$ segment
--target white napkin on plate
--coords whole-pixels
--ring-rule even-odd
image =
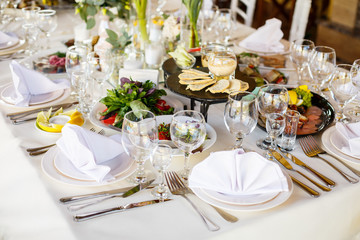
[[[282,22],[275,18],[273,18],[266,21],[265,25],[259,28],[253,33],[239,43],[240,47],[254,51],[261,52],[284,52],[284,45],[280,41],[283,37],[283,33],[281,27]]]
[[[231,195],[237,195],[241,196],[268,193],[273,192],[288,191],[288,187],[287,180],[280,168],[277,164],[269,161],[260,155],[254,152],[245,153],[241,150],[228,151],[223,151],[211,153],[209,157],[195,166],[189,178],[189,187],[193,187],[205,189]]]
[[[351,123],[347,124],[341,123],[336,123],[335,127],[337,132],[339,133],[339,135],[342,139],[346,146],[342,147],[342,151],[350,155],[355,155],[360,156],[360,122],[355,122],[357,123]]]
[[[70,87],[69,81],[65,79],[59,79],[52,81],[42,74],[34,70],[29,69],[24,66],[13,60],[10,64],[10,67],[12,74],[14,89],[14,94],[13,98],[16,106],[29,106],[29,102],[32,95],[37,95],[49,93],[62,89],[66,89]]]
[[[124,68],[119,70],[119,76],[122,77],[130,78],[135,81],[144,82],[147,80],[149,80],[157,85],[158,85],[159,73],[159,71],[158,70],[150,69],[126,69]]]
[[[109,137],[103,136],[85,129],[79,126],[70,124],[66,124],[62,130],[62,136],[56,143],[62,152],[73,164],[77,169],[91,177],[98,182],[108,181],[114,178],[110,173],[110,167],[102,164],[116,157],[124,152],[121,141],[121,136],[120,134]],[[125,160],[130,162],[130,159]]]
[[[12,36],[8,34],[1,31],[0,32],[0,45],[2,45],[6,44],[11,41],[16,41],[18,38],[16,36]]]

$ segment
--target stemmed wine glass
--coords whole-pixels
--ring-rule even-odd
[[[227,44],[230,39],[231,35],[231,30],[233,25],[234,19],[234,15],[231,10],[231,9],[226,8],[222,8],[220,9],[219,10],[216,19],[214,20],[216,24],[216,32],[220,39],[219,38],[219,42]]]
[[[170,164],[172,159],[172,149],[169,145],[163,144],[159,144],[151,157],[151,161],[154,168],[159,172],[161,177],[161,181],[157,187],[156,187],[152,190],[152,194],[157,198],[161,200],[163,200],[167,198],[169,194],[169,190],[164,182],[164,173]]]
[[[294,40],[291,44],[291,53],[290,58],[291,56],[291,61],[296,64],[297,68],[298,75],[299,81],[300,82],[303,80],[304,70],[308,65],[308,59],[312,50],[314,49],[315,45],[313,41],[305,39],[297,39],[299,40]]]
[[[358,92],[358,90],[353,83],[351,77],[351,73],[352,65],[346,64],[340,64],[336,66],[336,67],[329,84],[329,88],[332,96],[334,100],[338,103],[339,109],[336,113],[336,122],[342,122],[346,123],[351,120],[344,114],[344,110],[345,106],[355,98]]]
[[[44,48],[49,48],[49,43],[50,33],[54,32],[57,27],[57,20],[56,11],[54,10],[49,9],[47,10],[43,10],[37,11],[37,25],[41,32],[43,32],[46,36],[46,47]]]
[[[224,119],[225,125],[227,129],[231,134],[235,136],[236,140],[235,147],[234,145],[233,149],[237,149],[242,147],[242,143],[244,138],[254,130],[256,126],[258,117],[257,104],[256,96],[252,93],[245,91],[240,91],[236,92],[233,92],[229,95],[228,100],[225,106],[224,115]]]
[[[114,66],[110,53],[111,52],[106,52],[102,57],[98,56],[95,52],[92,52],[88,54],[87,59],[88,73],[91,78],[95,80],[99,87],[98,94],[99,92],[99,98],[103,96],[104,90],[104,85],[105,81],[109,79],[112,74]]]
[[[352,67],[350,71],[350,75],[353,83],[358,90],[359,91],[360,91],[360,59],[358,59],[354,61]],[[352,109],[348,111],[349,115],[350,113],[353,119],[354,117],[356,122],[360,120],[360,110],[359,101],[356,97],[353,101],[357,103]],[[358,92],[357,97],[359,97],[360,95]]]
[[[158,144],[158,130],[155,116],[152,112],[145,110],[140,110],[138,111],[131,111],[125,114],[123,121],[122,130],[122,143],[125,151],[137,164],[137,168],[135,174],[131,177],[130,181],[137,184],[142,183],[147,181],[147,177],[144,170],[144,165],[146,160],[150,158]]]
[[[171,138],[174,144],[185,154],[184,169],[180,172],[180,176],[187,182],[190,171],[189,162],[189,157],[192,151],[200,147],[204,141],[206,136],[206,130],[205,121],[203,115],[199,112],[191,110],[183,110],[185,111],[180,111],[174,114],[170,126],[170,132]]]
[[[271,141],[271,143],[268,149],[266,156],[269,158],[271,158],[271,154],[270,150],[276,150],[276,138],[280,135],[281,135],[285,128],[285,118],[283,114],[277,113],[271,113],[267,115],[266,124],[266,129],[270,137]]]
[[[286,88],[276,84],[267,84],[260,87],[258,94],[257,100],[258,104],[258,109],[262,117],[267,118],[269,114],[274,113],[284,114],[287,110],[288,106],[289,98],[288,92]],[[271,139],[269,135],[264,139],[259,139],[257,142],[257,146],[262,149],[268,149],[271,143]],[[266,121],[262,119],[265,124]]]
[[[325,98],[327,98],[321,91],[322,88],[327,81],[329,81],[335,68],[336,64],[336,54],[334,49],[326,46],[318,46],[313,49],[311,54],[309,58],[309,67],[311,78],[315,81],[313,85],[314,87],[314,91],[319,94]]]

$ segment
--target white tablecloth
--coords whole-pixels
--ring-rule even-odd
[[[321,192],[321,197],[314,199],[295,185],[293,195],[283,204],[270,210],[255,212],[244,212],[230,211],[240,219],[235,223],[226,222],[209,206],[194,196],[191,196],[222,229],[216,232],[209,232],[197,214],[183,198],[175,196],[173,201],[115,214],[79,223],[72,221],[72,214],[59,201],[60,197],[112,189],[130,185],[125,181],[104,187],[78,187],[56,182],[44,174],[41,168],[41,156],[29,157],[24,148],[54,143],[60,136],[43,133],[35,129],[34,122],[30,122],[20,125],[12,125],[4,114],[15,110],[1,104],[0,131],[0,239],[12,240],[23,239],[68,239],[127,239],[273,239],[360,239],[360,183],[353,185],[347,182],[336,172],[319,159],[310,159],[305,156],[298,145],[293,153],[311,166],[337,182],[337,186],[329,193]],[[225,127],[223,121],[224,104],[210,105],[208,122],[217,131],[217,141],[211,149],[192,156],[190,161],[192,166],[204,159],[213,151],[224,150],[233,144],[234,140]],[[85,210],[82,212],[110,207],[125,203],[152,199],[150,191],[146,190],[125,199],[112,199]],[[257,139],[266,135],[263,130],[257,128],[245,140],[245,147],[259,151],[254,144]],[[10,81],[9,61],[1,61],[0,86]],[[169,169],[180,170],[183,164],[182,158],[175,158]],[[54,38],[71,33],[71,24],[66,28],[62,28],[56,32]],[[189,100],[175,95],[169,92],[169,94],[181,100],[184,104],[189,104]],[[65,24],[73,17],[71,13],[66,13]],[[87,120],[85,127],[90,128],[92,124]],[[155,171],[147,162],[147,170]],[[53,42],[53,46],[61,46],[60,42]],[[293,175],[307,183],[300,175]],[[338,163],[330,159],[336,165],[342,168]],[[353,166],[360,169],[359,165]]]

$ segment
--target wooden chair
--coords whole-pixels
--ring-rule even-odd
[[[235,20],[239,16],[244,20],[244,24],[248,26],[251,26],[252,24],[254,13],[256,2],[256,0],[231,0],[231,5],[230,7],[232,11],[235,15]],[[244,7],[247,10],[243,10]]]
[[[297,0],[295,6],[294,13],[292,17],[292,22],[290,30],[289,39],[290,42],[297,39],[302,39],[304,38],[307,25],[311,6],[311,0]]]

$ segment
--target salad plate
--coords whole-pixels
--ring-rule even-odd
[[[18,44],[19,43],[19,39],[16,35],[15,33],[10,32],[8,33],[4,33],[7,35],[12,38],[10,39],[12,40],[5,42],[1,43],[0,46],[0,50],[6,49],[14,46]]]
[[[0,56],[3,56],[15,53],[18,51],[22,50],[25,46],[26,41],[23,39],[19,39],[19,41],[14,45],[10,47],[6,48],[0,50]]]
[[[249,196],[245,196],[219,197],[220,194],[200,188],[191,188],[195,194],[201,199],[206,202],[217,207],[222,208],[227,210],[240,211],[258,211],[270,209],[280,205],[286,201],[291,195],[293,191],[293,184],[289,175],[283,170],[283,173],[287,180],[289,189],[286,191],[279,192],[272,195],[268,194],[259,194],[255,196],[253,194],[254,199],[249,198]]]
[[[84,180],[80,177],[79,173],[74,174],[71,170],[64,170],[63,166],[60,166],[61,171],[57,168],[60,164],[58,163],[56,168],[55,160],[58,156],[60,151],[56,146],[49,149],[42,158],[41,165],[42,170],[47,176],[55,181],[66,184],[74,186],[86,186],[90,187],[94,186],[103,186],[115,183],[125,179],[135,172],[136,168],[136,164],[133,160],[128,168],[123,168],[119,167],[112,170],[113,172],[114,180],[106,182],[100,182]],[[128,158],[127,154],[123,153],[120,157]],[[61,173],[64,172],[65,174]]]

